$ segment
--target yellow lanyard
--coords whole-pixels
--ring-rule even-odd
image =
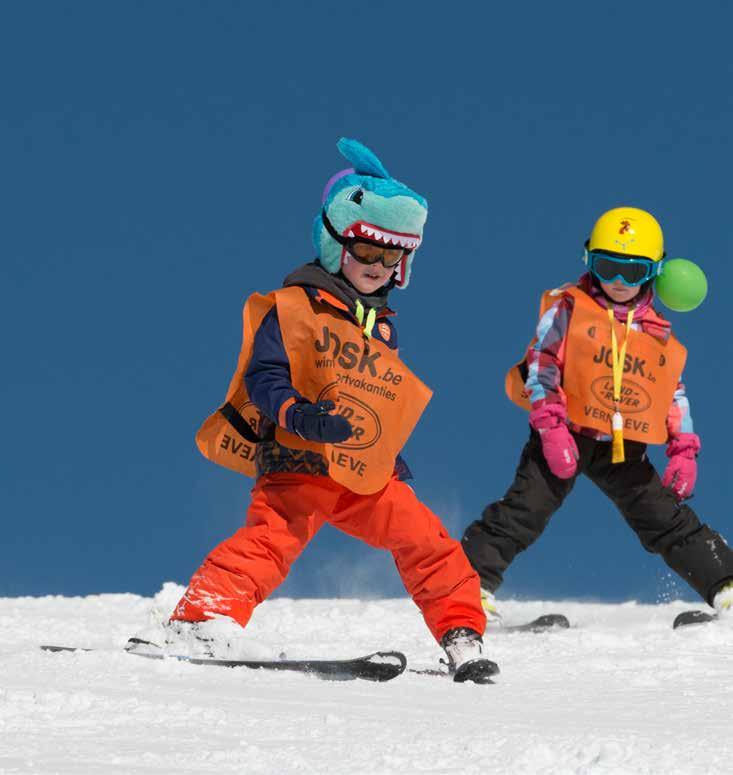
[[[608,315],[611,326],[613,387],[614,412],[612,420],[612,463],[621,463],[625,461],[623,434],[623,417],[620,411],[622,382],[628,340],[634,314],[634,308],[629,309],[626,322],[626,330],[623,344],[619,350],[614,321],[614,314],[613,307],[608,307]]]

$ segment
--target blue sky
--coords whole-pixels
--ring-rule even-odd
[[[733,15],[727,3],[527,4],[451,3],[213,3],[28,2],[5,6],[0,27],[0,170],[0,281],[3,367],[0,385],[4,438],[0,453],[0,595],[83,594],[108,591],[155,592],[166,579],[184,583],[210,548],[242,524],[251,483],[200,458],[193,442],[198,424],[223,398],[240,347],[240,306],[249,293],[275,288],[293,266],[311,259],[310,229],[325,181],[345,164],[334,147],[339,136],[357,137],[378,152],[390,172],[427,197],[431,210],[409,290],[393,292],[404,359],[436,392],[406,450],[419,495],[443,517],[454,537],[508,487],[527,432],[526,418],[503,395],[503,376],[531,337],[541,290],[580,276],[582,245],[598,213],[627,203],[651,210],[663,225],[669,255],[690,258],[704,267],[712,290],[703,307],[687,315],[668,313],[690,351],[686,381],[703,450],[694,508],[714,527],[731,537],[730,417],[726,399],[733,376],[730,353],[733,69],[729,38]],[[582,482],[537,544],[514,564],[503,594],[655,600],[687,592],[637,540],[602,494]],[[326,527],[303,556],[280,591],[290,595],[403,593],[390,559]]]

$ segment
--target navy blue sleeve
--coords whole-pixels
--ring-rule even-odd
[[[398,454],[395,461],[395,468],[394,470],[397,476],[400,481],[406,481],[414,479],[413,475],[407,463],[400,453]]]
[[[260,411],[278,425],[280,409],[284,402],[293,397],[297,401],[306,401],[292,386],[289,360],[282,339],[276,307],[273,307],[263,319],[261,324],[255,335],[253,353],[244,378],[246,388],[250,398]]]
[[[374,336],[384,343],[391,349],[395,350],[398,349],[397,336],[397,330],[395,325],[390,317],[383,317],[377,319],[377,325],[374,331]]]

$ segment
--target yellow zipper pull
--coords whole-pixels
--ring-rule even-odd
[[[366,323],[364,327],[364,333],[367,338],[371,338],[374,326],[376,319],[376,308],[370,308],[367,316]]]

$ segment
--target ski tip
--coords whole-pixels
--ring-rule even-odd
[[[551,627],[555,627],[565,629],[570,627],[570,623],[567,617],[561,614],[547,614],[539,617],[535,622],[538,626],[550,628]]]
[[[407,665],[407,658],[402,652],[394,651],[380,651],[369,655],[363,658],[363,662],[368,663],[370,667],[369,672],[361,677],[380,682],[391,680],[404,672]]]
[[[704,624],[713,621],[717,618],[717,615],[698,610],[689,610],[681,613],[676,616],[673,623],[673,629],[694,625]]]
[[[505,625],[495,630],[496,633],[541,633],[553,629],[566,629],[570,627],[570,622],[563,614],[544,614],[529,622],[517,625]]]

